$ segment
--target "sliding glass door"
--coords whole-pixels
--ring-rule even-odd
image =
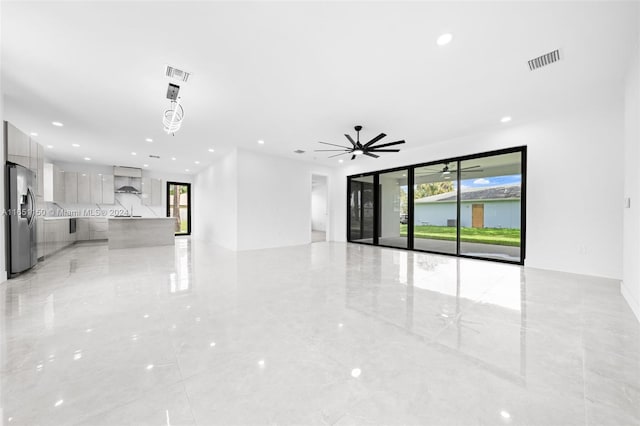
[[[379,244],[385,246],[407,248],[408,244],[407,232],[408,222],[408,169],[379,174],[380,225],[379,228]]]
[[[518,263],[524,263],[526,180],[526,146],[473,155],[356,176],[348,177],[349,198],[348,203],[348,241],[453,255]]]
[[[414,228],[414,249],[451,254],[456,254],[457,250],[457,168],[457,162],[443,162],[415,168],[414,173],[414,184],[413,188],[414,208],[413,220]]]
[[[461,182],[463,189],[460,206],[461,215],[460,240],[460,253],[465,255],[514,261],[520,260],[521,230],[522,168],[522,162],[520,152],[466,160],[460,162]]]
[[[351,179],[349,187],[349,240],[362,243],[373,244],[374,232],[374,176],[366,176]]]

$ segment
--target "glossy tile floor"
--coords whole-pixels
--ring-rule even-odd
[[[235,253],[180,238],[174,248],[108,250],[105,244],[76,245],[54,256],[20,278],[0,285],[1,359],[0,404],[3,425],[250,424],[353,425],[401,424],[470,425],[640,425],[640,327],[623,300],[616,281],[524,268],[516,266],[342,243],[317,243],[306,246]]]

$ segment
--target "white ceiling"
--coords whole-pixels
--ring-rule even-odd
[[[318,141],[343,144],[356,123],[364,126],[360,139],[367,140],[381,132],[389,134],[384,142],[406,139],[405,150],[453,137],[524,122],[559,113],[605,94],[622,94],[622,83],[637,24],[634,3],[594,2],[471,2],[320,2],[55,2],[2,2],[2,88],[5,98],[5,118],[26,132],[38,132],[38,142],[55,147],[46,151],[49,158],[82,163],[87,155],[93,163],[138,166],[149,164],[151,170],[195,173],[235,146],[339,167],[337,160],[325,158],[331,153],[313,153]],[[165,95],[168,81],[163,73],[166,63],[193,73],[192,79],[180,90],[185,111],[184,127],[172,137],[162,132],[161,116],[168,105]],[[531,73],[526,61],[557,48],[561,49],[562,61]],[[434,40],[446,31],[455,35],[452,44],[438,47]],[[498,122],[505,114],[514,117],[508,124]],[[51,126],[53,120],[64,122],[63,129]],[[149,154],[161,155],[160,161],[148,158]],[[303,155],[293,154],[294,149],[307,150]],[[356,161],[376,161],[366,157]]]

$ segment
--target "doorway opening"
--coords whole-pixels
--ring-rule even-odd
[[[176,222],[175,235],[191,235],[191,184],[187,183],[173,182],[167,182],[167,186],[166,195],[167,217],[171,217],[176,218]]]
[[[312,175],[311,202],[311,243],[327,241],[328,206],[328,193],[327,176],[317,175]]]

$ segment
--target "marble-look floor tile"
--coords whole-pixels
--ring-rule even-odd
[[[3,425],[139,425],[248,425],[278,424],[331,425],[427,424],[447,425],[640,425],[640,326],[624,302],[615,281],[495,263],[357,245],[321,242],[305,246],[235,253],[186,238],[178,238],[174,247],[109,251],[105,244],[77,244],[52,256],[28,273],[0,285],[0,409]]]

